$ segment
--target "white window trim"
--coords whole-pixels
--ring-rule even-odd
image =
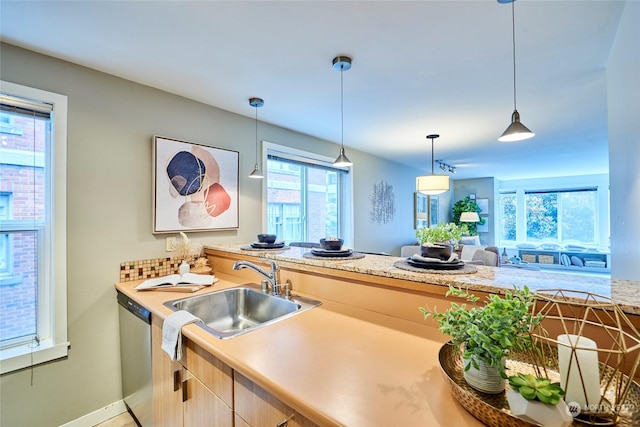
[[[353,166],[350,166],[344,185],[343,191],[341,193],[342,197],[341,204],[343,210],[340,224],[341,236],[344,240],[346,245],[350,246],[354,245],[353,193]],[[285,153],[317,160],[323,162],[332,163],[335,159],[330,157],[315,153],[297,149],[291,147],[273,143],[263,140],[261,157],[262,171],[266,178],[267,168],[267,158],[269,150]],[[267,230],[267,179],[263,179],[262,187],[262,229]]]
[[[52,236],[45,236],[45,244],[41,246],[41,253],[37,255],[45,258],[45,268],[50,274],[50,281],[38,280],[39,318],[47,332],[37,346],[25,345],[0,350],[0,373],[3,374],[67,356],[69,345],[67,334],[67,293],[66,230],[66,197],[67,149],[67,112],[68,104],[66,96],[0,80],[0,91],[7,94],[41,101],[53,105],[53,117],[52,126],[54,146],[51,155],[51,164],[47,164],[51,182],[55,182],[55,186],[50,193],[53,198],[50,203],[52,220]]]

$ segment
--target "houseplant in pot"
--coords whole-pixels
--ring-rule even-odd
[[[468,232],[466,224],[459,226],[453,223],[447,223],[441,222],[434,226],[430,227],[420,228],[416,230],[416,236],[417,240],[420,245],[448,245],[455,246],[458,242],[464,233]]]
[[[461,354],[464,364],[464,378],[470,386],[480,391],[493,394],[502,392],[505,386],[506,372],[505,358],[512,352],[524,352],[533,350],[530,330],[541,322],[542,316],[533,314],[534,296],[526,286],[521,289],[516,288],[505,292],[504,296],[489,294],[484,304],[478,304],[479,298],[462,289],[450,286],[445,296],[453,296],[465,299],[470,305],[452,302],[450,308],[440,313],[436,308],[418,307],[426,319],[430,317],[436,320],[442,333],[449,336],[457,354]]]
[[[460,221],[462,213],[467,212],[476,212],[480,215],[481,209],[475,200],[468,196],[463,199],[455,202],[452,209],[452,222],[459,226],[466,225],[468,229],[468,234],[472,236],[477,235],[477,225],[485,225],[485,219],[480,216],[480,222],[476,223],[474,222],[468,223],[464,223]]]

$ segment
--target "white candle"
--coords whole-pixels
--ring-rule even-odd
[[[566,392],[565,399],[566,403],[574,402],[579,403],[581,410],[594,409],[600,400],[600,381],[597,345],[592,339],[576,335],[564,334],[558,336],[558,352],[561,386]],[[575,347],[575,353],[571,350]]]

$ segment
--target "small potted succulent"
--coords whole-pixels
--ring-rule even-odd
[[[435,308],[418,307],[426,319],[430,317],[436,320],[442,333],[449,336],[457,354],[461,353],[464,364],[464,376],[471,387],[486,393],[501,393],[505,387],[506,371],[505,358],[512,352],[525,352],[533,350],[530,331],[542,321],[542,315],[533,315],[534,296],[526,286],[522,289],[515,288],[506,292],[503,296],[491,293],[483,305],[478,304],[479,298],[462,289],[450,286],[445,296],[461,297],[472,304],[469,308],[466,304],[451,303],[451,307],[440,313]]]
[[[572,424],[573,418],[563,398],[565,394],[559,383],[552,383],[550,379],[537,377],[532,374],[527,374],[519,373],[508,378],[510,388],[507,392],[506,395],[512,415],[531,420],[545,427],[565,427]]]

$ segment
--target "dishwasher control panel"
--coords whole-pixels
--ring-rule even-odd
[[[118,303],[134,315],[147,323],[150,323],[150,311],[139,304],[124,294],[118,291],[117,296]]]

